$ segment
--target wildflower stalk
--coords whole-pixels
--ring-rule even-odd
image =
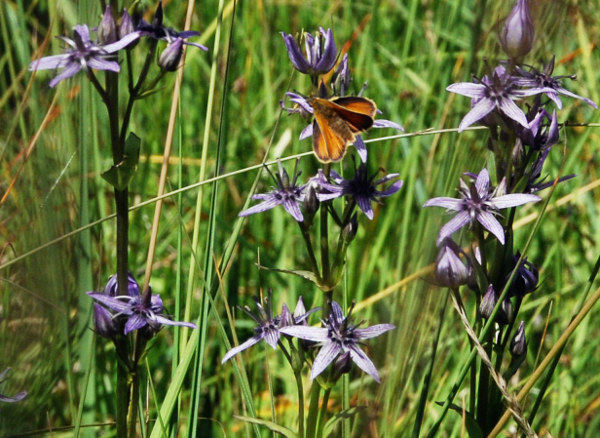
[[[332,387],[330,386],[324,390],[323,396],[321,402],[321,408],[320,413],[318,417],[317,434],[315,435],[319,438],[323,438],[323,434],[324,426],[326,422],[327,412],[328,401],[331,391]]]
[[[321,254],[322,276],[323,284],[327,286],[331,291],[331,283],[332,283],[329,259],[328,230],[328,216],[329,218],[328,208],[321,208],[320,225],[320,244]],[[330,170],[330,164],[323,164],[323,172],[327,179],[329,178]],[[323,302],[325,314],[328,314],[327,302]]]
[[[311,394],[309,410],[306,427],[306,437],[316,437],[317,426],[317,422],[319,414],[319,404],[321,392],[321,387],[318,383],[312,385],[311,390]]]

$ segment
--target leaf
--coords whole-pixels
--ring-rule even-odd
[[[136,171],[139,160],[139,156],[141,140],[134,133],[130,133],[125,143],[124,149],[123,160],[119,163],[114,165],[108,170],[102,173],[102,177],[110,184],[120,191],[125,190],[130,183]]]
[[[250,423],[255,424],[261,425],[266,427],[272,431],[281,435],[288,438],[298,438],[297,433],[292,430],[285,427],[279,425],[273,422],[268,420],[264,420],[250,417],[234,415],[234,418]]]

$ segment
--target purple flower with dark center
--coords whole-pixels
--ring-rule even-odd
[[[466,82],[453,84],[447,87],[447,91],[466,96],[472,98],[472,108],[465,116],[459,125],[458,132],[462,132],[465,128],[482,119],[495,110],[518,123],[524,127],[528,127],[528,122],[525,113],[518,107],[514,101],[524,97],[542,93],[546,91],[545,87],[526,90],[518,89],[514,78],[506,72],[504,67],[498,65],[490,77],[485,76],[480,80],[474,77],[475,83],[470,83]]]
[[[306,325],[306,321],[309,315],[320,309],[318,308],[313,309],[308,312],[305,311],[305,307],[301,297],[299,298],[293,316],[285,303],[282,307],[282,313],[273,317],[272,306],[272,293],[269,289],[269,294],[264,300],[264,304],[257,299],[255,301],[258,311],[255,315],[248,306],[238,307],[257,323],[254,336],[253,336],[238,346],[233,348],[226,353],[222,360],[222,364],[237,354],[263,340],[275,350],[280,338],[280,330],[282,327],[289,326],[296,324],[302,326]]]
[[[104,293],[92,292],[86,293],[96,301],[102,305],[113,314],[113,319],[126,319],[123,332],[126,335],[130,332],[148,327],[152,333],[156,333],[160,329],[161,325],[184,326],[191,328],[197,328],[195,324],[184,322],[173,321],[163,314],[163,306],[161,297],[157,294],[152,294],[149,289],[144,295],[140,295],[139,286],[131,274],[129,274],[128,283],[128,295],[112,295],[112,291],[116,289],[116,275],[112,276],[107,284]]]
[[[266,166],[266,170],[271,176],[275,182],[276,186],[271,192],[262,194],[256,194],[251,197],[255,200],[262,200],[262,202],[239,213],[239,216],[245,217],[249,215],[266,211],[280,205],[299,222],[303,222],[304,218],[300,208],[300,203],[303,203],[306,195],[305,190],[307,184],[301,185],[297,185],[297,180],[301,172],[297,172],[298,162],[297,160],[293,174],[293,178],[290,182],[289,175],[278,160],[279,171],[274,176]]]
[[[399,173],[391,173],[379,179],[375,180],[378,172],[369,177],[367,173],[367,167],[363,162],[356,168],[354,177],[349,180],[345,179],[335,171],[331,170],[331,178],[335,184],[329,183],[321,172],[312,180],[326,192],[316,194],[320,201],[330,200],[342,196],[346,196],[352,198],[367,217],[372,220],[374,216],[374,212],[372,206],[372,202],[381,203],[380,198],[389,196],[397,192],[403,185],[403,180],[398,180],[382,191],[376,189],[376,187],[389,181],[399,177]]]
[[[287,92],[286,95],[293,104],[297,105],[293,107],[285,107],[284,101],[281,101],[281,108],[291,114],[298,113],[304,117],[310,117],[313,113],[313,109],[307,98],[297,93]],[[398,130],[403,132],[404,128],[399,124],[389,120],[383,119],[375,119],[371,128],[389,128]],[[357,135],[355,139],[354,145],[360,158],[363,163],[366,162],[367,154],[366,146],[361,135]],[[309,123],[301,132],[299,137],[300,141],[310,137],[313,135],[313,123]],[[381,112],[378,108],[376,112],[381,113]]]
[[[0,394],[0,402],[13,403],[18,402],[23,399],[27,396],[27,391],[23,391],[11,397],[6,395]],[[6,377],[10,370],[10,368],[6,368],[1,374],[0,372],[0,383],[2,383],[5,379],[6,381]]]
[[[313,35],[307,32],[303,34],[305,43],[306,53],[305,57],[295,39],[291,34],[281,33],[288,52],[290,60],[296,69],[302,73],[306,74],[315,75],[326,73],[334,66],[337,55],[337,50],[331,29],[324,30],[321,26],[319,34]]]
[[[478,222],[491,233],[503,244],[505,240],[504,231],[502,226],[495,216],[499,214],[499,210],[541,200],[538,196],[530,194],[505,194],[505,183],[504,179],[494,190],[490,185],[489,171],[484,167],[477,176],[474,182],[468,184],[461,180],[459,189],[460,199],[445,197],[432,198],[425,203],[424,207],[435,206],[442,207],[458,213],[451,220],[442,227],[437,241],[437,245],[441,244],[445,239],[461,228],[474,222]]]
[[[347,317],[344,317],[342,310],[338,303],[334,301],[331,304],[331,312],[327,319],[323,321],[324,327],[311,327],[294,325],[281,328],[279,332],[302,339],[320,343],[321,348],[314,360],[311,372],[311,379],[316,379],[336,358],[348,352],[350,357],[355,364],[379,383],[380,379],[377,369],[373,363],[360,347],[362,340],[373,338],[395,328],[393,324],[380,324],[364,328],[358,328],[361,324],[353,325],[351,321],[351,308]]]
[[[207,47],[201,44],[187,41],[186,40],[191,37],[200,35],[200,32],[189,30],[179,31],[163,25],[163,15],[162,2],[160,1],[151,24],[142,19],[138,25],[137,30],[141,36],[149,37],[153,39],[166,41],[170,44],[175,43],[189,45],[197,47],[207,52]]]
[[[544,94],[554,102],[559,109],[563,108],[559,95],[562,95],[581,100],[596,109],[599,107],[590,99],[580,96],[569,91],[562,86],[562,79],[568,79],[576,80],[576,75],[552,76],[554,68],[555,58],[553,57],[543,70],[539,71],[533,68],[529,71],[517,66],[516,68],[518,75],[514,79],[515,84],[522,87],[527,87]]]
[[[58,38],[67,44],[68,48],[63,54],[44,57],[30,63],[29,70],[34,71],[48,69],[63,69],[62,73],[53,78],[48,85],[53,88],[62,80],[70,77],[74,75],[82,69],[87,73],[91,73],[91,69],[119,72],[120,68],[119,63],[114,58],[116,52],[124,48],[134,41],[138,39],[140,35],[136,32],[130,33],[114,43],[104,45],[100,45],[90,40],[89,30],[87,25],[75,25],[73,39],[60,36]]]

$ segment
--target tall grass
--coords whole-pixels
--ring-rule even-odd
[[[263,418],[296,429],[298,401],[292,371],[277,353],[261,344],[242,354],[240,363],[219,363],[227,350],[252,335],[252,326],[235,305],[247,305],[262,290],[272,289],[277,310],[303,296],[308,308],[322,303],[322,293],[307,281],[260,267],[304,269],[308,264],[297,227],[282,208],[244,219],[238,217],[254,190],[267,191],[270,183],[259,164],[308,152],[311,140],[297,140],[305,123],[280,111],[285,91],[309,92],[309,80],[294,72],[279,32],[313,31],[320,26],[333,28],[338,47],[349,53],[356,93],[368,81],[365,95],[377,102],[385,118],[401,123],[408,133],[378,141],[393,131],[374,130],[367,135],[369,154],[389,172],[399,172],[405,186],[377,208],[373,222],[361,216],[358,235],[348,254],[341,291],[358,302],[355,318],[396,324],[397,329],[371,342],[367,350],[382,375],[382,385],[356,371],[329,396],[330,412],[338,412],[344,404],[366,407],[344,429],[345,436],[410,436],[439,328],[439,337],[421,429],[423,436],[431,429],[471,347],[455,313],[445,307],[446,293],[431,282],[437,232],[447,217],[421,205],[432,196],[451,196],[462,171],[478,171],[485,162],[486,131],[424,131],[457,127],[470,103],[445,91],[446,86],[482,72],[484,58],[501,59],[495,30],[512,5],[504,2],[470,1],[213,1],[196,3],[191,28],[200,30],[209,54],[188,48],[174,121],[174,136],[151,280],[152,290],[161,294],[168,313],[198,323],[199,330],[165,327],[151,343],[141,369],[143,436],[272,436],[266,429],[243,421],[235,416]],[[100,176],[111,164],[106,110],[83,74],[48,89],[49,72],[28,73],[30,60],[61,52],[60,41],[46,35],[67,35],[76,23],[100,21],[100,2],[6,0],[0,6],[0,131],[1,195],[0,226],[0,370],[12,366],[11,377],[0,389],[4,395],[26,389],[30,395],[20,403],[0,405],[1,436],[71,436],[76,427],[83,436],[113,435],[116,358],[113,345],[93,332],[92,302],[84,292],[102,289],[115,268],[114,196],[111,188]],[[550,177],[575,173],[577,177],[557,186],[526,256],[540,267],[541,286],[524,302],[520,315],[526,319],[530,353],[508,389],[515,394],[554,345],[596,285],[594,266],[599,255],[598,113],[576,100],[569,100],[561,112],[560,120],[568,121],[545,169]],[[539,435],[593,437],[600,431],[598,410],[600,317],[594,307],[567,342],[533,424]],[[593,2],[536,2],[533,6],[536,28],[535,60],[557,55],[556,74],[578,73],[569,89],[599,102],[600,59],[595,45],[600,39],[600,17]],[[155,94],[137,103],[130,129],[143,139],[139,167],[130,187],[130,267],[140,282],[143,277],[176,78],[171,74]],[[524,244],[541,209],[538,205],[522,209],[516,243]],[[182,30],[188,2],[164,1],[167,23]],[[461,436],[465,428],[460,414],[449,412],[438,436]],[[311,154],[300,161],[304,176],[313,174],[318,164]],[[528,413],[540,386],[536,385],[522,405]],[[476,312],[474,296],[462,297],[470,314]],[[465,388],[453,401],[459,408],[467,404]],[[504,428],[505,436],[517,436],[510,420]],[[154,3],[142,1],[142,7],[152,12]]]

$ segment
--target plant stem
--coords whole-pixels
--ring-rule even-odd
[[[316,381],[314,381],[311,390],[311,397],[306,427],[306,437],[316,437],[316,431],[317,421],[319,413],[319,403],[321,387]]]
[[[331,387],[328,387],[324,392],[322,401],[321,402],[321,407],[318,420],[317,431],[316,437],[322,438],[324,426],[326,421],[326,417],[328,401],[331,391]]]
[[[304,394],[302,378],[301,372],[294,371],[294,374],[296,382],[298,395],[298,430],[297,434],[298,438],[305,438],[304,431]]]

